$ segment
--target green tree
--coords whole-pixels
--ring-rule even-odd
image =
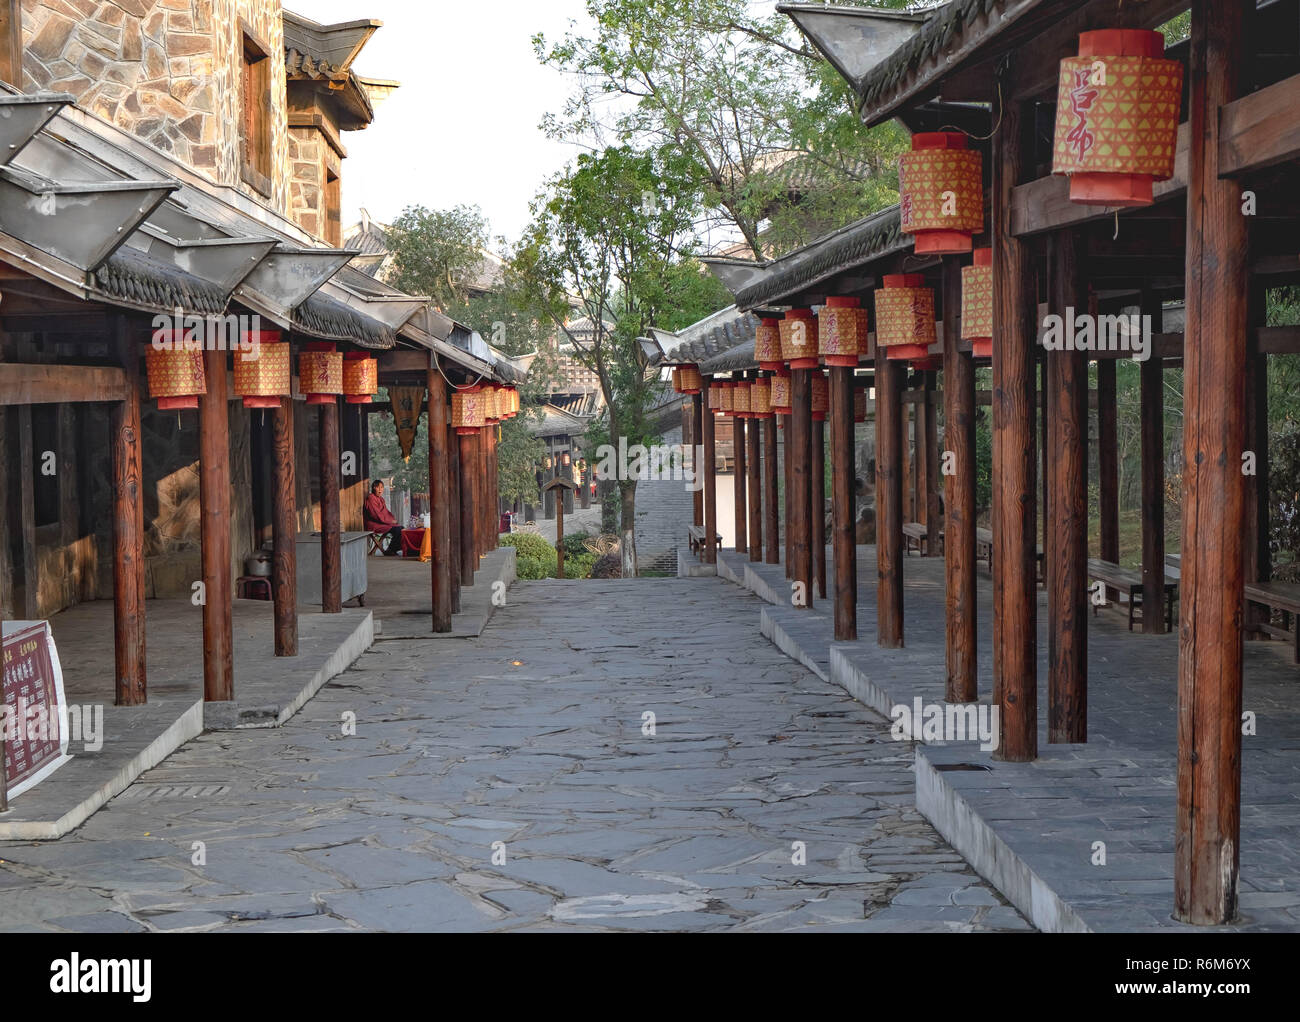
[[[534,37],[539,60],[573,75],[579,86],[561,114],[547,118],[543,126],[552,136],[599,146],[610,143],[674,150],[692,163],[702,183],[700,229],[716,228],[741,237],[756,258],[764,258],[897,201],[895,163],[907,136],[893,124],[869,130],[860,123],[850,88],[808,44],[786,16],[745,0],[586,0],[592,33],[571,32],[560,42]],[[887,0],[878,6],[902,8],[905,0]]]
[[[513,259],[514,269],[526,283],[532,307],[551,319],[572,344],[574,357],[597,375],[604,399],[608,441],[616,450],[621,439],[631,446],[657,441],[646,414],[659,391],[639,339],[650,325],[666,320],[687,301],[697,300],[701,290],[699,269],[682,259],[691,255],[693,212],[699,199],[700,184],[689,161],[670,151],[647,153],[616,146],[594,155],[584,155],[553,181],[533,205],[534,218]],[[619,472],[621,550],[625,578],[636,574],[635,525],[636,479]],[[590,337],[579,337],[566,326],[573,302],[593,327]]]

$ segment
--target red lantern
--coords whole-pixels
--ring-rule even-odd
[[[911,360],[910,367],[913,371],[920,372],[937,371],[942,368],[942,359],[936,356],[930,356],[925,358]]]
[[[719,408],[718,412],[721,417],[727,417],[733,414],[734,408],[734,383],[731,381],[723,381],[715,385],[720,388],[719,403]]]
[[[280,408],[282,398],[292,395],[292,377],[290,345],[282,341],[280,330],[257,330],[244,333],[241,350],[235,353],[233,371],[234,394],[243,398],[244,408],[253,409]]]
[[[721,384],[717,382],[712,382],[709,387],[708,392],[707,408],[711,412],[716,415],[720,414],[721,406]]]
[[[751,382],[750,391],[750,410],[751,418],[772,418],[771,401],[771,381],[767,378],[760,378]]]
[[[146,351],[146,370],[151,398],[157,400],[159,411],[198,409],[199,397],[206,394],[206,381],[203,352],[197,345],[187,350],[183,331],[155,331],[153,342]]]
[[[877,346],[886,348],[886,358],[897,360],[924,358],[937,338],[935,321],[933,289],[925,287],[923,274],[885,275],[882,287],[876,291]]]
[[[755,337],[755,358],[761,370],[772,371],[783,368],[784,362],[781,338],[781,321],[776,318],[761,318]]]
[[[849,297],[829,297],[818,318],[819,353],[827,366],[857,367],[860,356],[867,350],[866,322],[862,314],[860,299]]]
[[[827,376],[819,371],[811,374],[811,417],[813,421],[825,421],[829,411],[829,390]]]
[[[1143,206],[1153,204],[1153,182],[1173,177],[1184,71],[1181,62],[1164,59],[1164,37],[1159,31],[1112,29],[1081,33],[1079,41],[1079,56],[1061,61],[1054,140],[1053,173],[1070,175],[1070,199],[1078,203],[1120,207]]]
[[[476,385],[465,389],[454,390],[452,396],[451,423],[458,435],[473,435],[486,425],[482,392],[480,387]]]
[[[982,162],[979,152],[968,149],[966,135],[959,132],[916,133],[912,139],[912,151],[900,156],[900,202],[901,232],[915,236],[915,254],[957,254],[971,251],[972,236],[984,230]]]
[[[974,251],[974,265],[962,268],[961,338],[972,340],[972,354],[976,357],[990,357],[992,352],[993,322],[993,291],[992,248],[983,248]]]
[[[337,397],[343,393],[343,356],[333,344],[313,342],[299,355],[299,389],[308,405],[328,405],[336,402]]]
[[[377,360],[360,352],[349,352],[344,355],[343,376],[345,399],[347,403],[358,404],[372,404],[373,395],[378,392],[378,367]]]
[[[770,405],[773,413],[780,416],[792,415],[792,391],[791,376],[789,371],[783,369],[776,372],[771,379]]]
[[[817,321],[810,309],[793,309],[787,312],[780,325],[782,357],[793,369],[807,369],[816,368],[818,364],[818,344]]]

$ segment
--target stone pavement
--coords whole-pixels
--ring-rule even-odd
[[[148,773],[84,826],[56,843],[0,845],[0,927],[11,930],[916,930],[1027,929],[1025,920],[979,879],[913,808],[912,749],[891,740],[885,722],[754,635],[759,601],[718,579],[522,583],[478,639],[383,642],[331,683],[281,730],[205,734]]]

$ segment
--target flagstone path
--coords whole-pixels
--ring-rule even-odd
[[[56,843],[0,844],[0,929],[36,931],[225,930],[1024,930],[1029,924],[971,870],[914,809],[911,746],[891,740],[887,723],[787,658],[756,634],[757,600],[716,579],[520,583],[478,640],[380,642],[281,729],[205,734],[150,772],[77,831]]]

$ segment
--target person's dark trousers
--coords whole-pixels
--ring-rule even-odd
[[[400,525],[395,525],[386,531],[382,531],[382,527],[370,529],[376,534],[383,537],[380,541],[384,556],[397,556],[402,550],[402,529]]]

